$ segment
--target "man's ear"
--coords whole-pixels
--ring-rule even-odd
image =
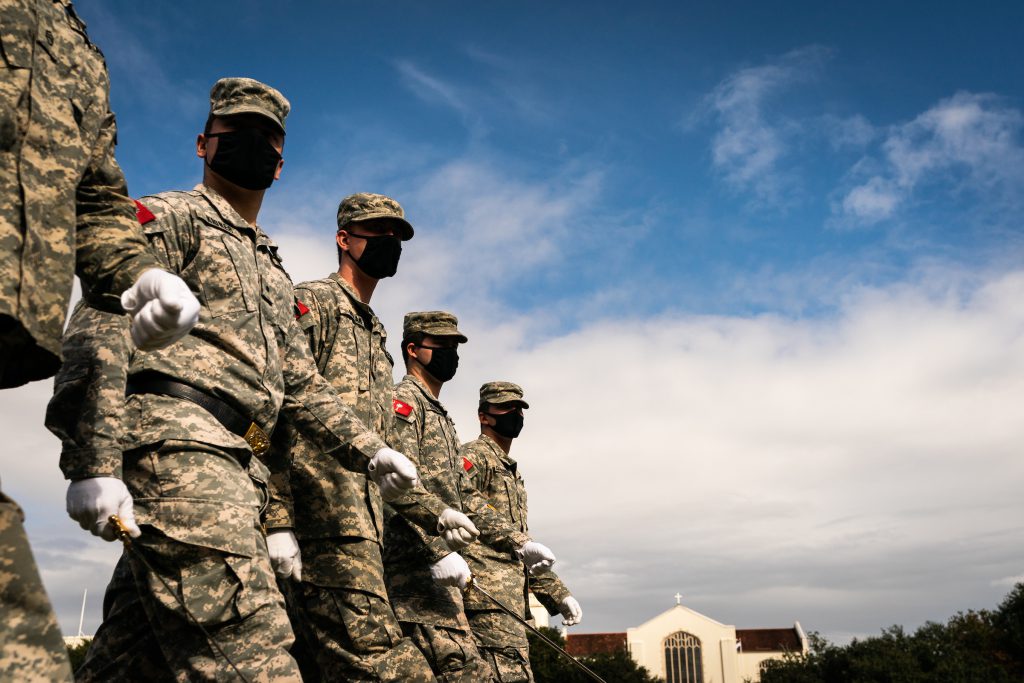
[[[207,153],[207,144],[208,140],[204,134],[198,134],[196,141],[196,153],[197,157],[201,158],[205,158]]]
[[[347,231],[343,230],[339,230],[336,234],[336,245],[344,251],[348,251],[350,246],[348,240],[348,235]]]

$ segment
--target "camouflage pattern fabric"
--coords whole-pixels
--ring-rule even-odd
[[[337,223],[339,230],[348,229],[350,224],[354,222],[386,218],[394,222],[399,228],[399,236],[403,241],[411,239],[415,233],[412,226],[405,218],[404,210],[398,202],[391,198],[384,195],[371,193],[355,193],[344,198],[339,205],[337,216]]]
[[[132,353],[128,376],[154,370],[226,401],[270,434],[280,412],[324,451],[361,472],[369,459],[385,442],[361,423],[317,371],[304,336],[296,322],[294,293],[275,246],[258,226],[250,226],[224,199],[202,184],[190,192],[169,192],[142,200],[157,217],[144,226],[156,254],[196,292],[202,306],[199,321],[192,332],[169,349]],[[243,438],[226,430],[209,412],[190,402],[154,394],[132,395],[122,416],[115,407],[98,405],[82,413],[77,402],[83,394],[99,401],[123,395],[123,386],[60,389],[64,381],[87,382],[80,373],[62,374],[55,397],[51,400],[48,427],[68,444],[67,434],[78,434],[61,456],[65,472],[98,477],[108,468],[94,458],[97,448],[87,447],[95,434],[122,434],[122,449],[134,449],[168,439],[192,440],[229,449],[249,449]],[[124,352],[119,338],[88,334],[88,327],[96,324],[96,316],[77,310],[68,327],[69,352],[91,364]],[[92,383],[121,380],[116,369],[90,370]]]
[[[225,117],[244,114],[258,114],[273,121],[280,128],[281,132],[285,133],[285,120],[291,109],[289,101],[277,89],[250,78],[229,77],[218,80],[210,90],[210,114],[219,117]]]
[[[63,351],[65,361],[55,378],[54,393],[47,410],[45,424],[62,442],[60,466],[66,479],[71,480],[102,476],[120,478],[122,474],[122,438],[125,421],[125,388],[129,360],[133,349],[128,316],[109,313],[92,308],[81,301],[76,305],[64,338]]]
[[[60,363],[60,339],[76,270],[94,303],[119,312],[119,295],[145,270],[158,265],[147,249],[122,173],[113,155],[117,129],[109,105],[109,83],[104,57],[92,43],[68,0],[0,0],[0,198],[0,356],[0,387],[11,387],[53,375]]]
[[[445,627],[413,622],[401,622],[402,630],[422,652],[427,653],[437,680],[442,683],[487,683],[494,680],[489,667],[483,659],[469,631],[465,629]]]
[[[500,518],[470,486],[462,486],[458,436],[447,411],[419,379],[407,374],[395,388],[394,421],[390,442],[417,465],[421,484],[435,498],[407,495],[389,504],[384,548],[385,574],[392,603],[404,629],[412,629],[420,635],[420,643],[426,647],[436,635],[446,644],[457,634],[469,634],[469,626],[464,613],[461,593],[454,587],[439,586],[430,576],[429,566],[451,552],[439,538],[428,533],[428,519],[434,524],[443,507],[464,511],[481,531],[480,541],[512,552],[529,540],[529,536],[503,523]],[[423,650],[440,678],[446,665],[438,653],[449,651],[452,663],[458,659],[455,653],[462,652],[473,658],[455,669],[480,665],[479,654],[464,647],[448,648],[436,644]]]
[[[0,614],[0,678],[35,683],[72,680],[67,654],[56,620],[38,573],[22,524],[22,510],[0,491]]]
[[[473,574],[485,589],[509,608],[519,610],[524,618],[529,618],[528,589],[532,590],[551,615],[557,614],[559,603],[571,593],[553,572],[530,578],[523,565],[515,555],[480,544],[473,544],[462,552]],[[463,476],[493,507],[507,523],[526,533],[528,529],[527,515],[528,509],[525,483],[518,469],[518,464],[490,437],[482,434],[478,439],[462,446]],[[478,593],[471,591],[466,598],[467,615],[480,646],[501,681],[531,681],[525,627],[503,613],[495,613],[493,603]],[[523,668],[523,651],[527,678],[517,677],[516,672]]]
[[[247,472],[238,463],[247,454],[188,441],[166,441],[156,446],[124,452],[123,477],[135,500],[135,513],[143,533],[121,557],[104,599],[104,619],[77,674],[77,681],[156,680],[198,681],[237,680],[234,670],[212,647],[183,611],[179,599],[250,681],[300,681],[298,669],[288,650],[294,640],[281,596],[277,589],[258,515],[266,499],[266,471],[254,457]],[[169,593],[158,577],[167,582],[174,594]],[[148,563],[142,562],[136,553],[142,553]]]
[[[383,511],[379,488],[365,473],[348,470],[285,422],[280,427],[290,435],[283,444],[275,434],[274,464],[288,469],[271,477],[271,502],[267,515],[267,529],[293,528],[299,541],[303,562],[303,584],[292,591],[298,595],[287,605],[304,651],[314,653],[323,680],[368,681],[434,681],[427,660],[408,638],[404,638],[386,595],[381,550]],[[390,423],[393,383],[393,361],[386,349],[386,332],[371,308],[360,300],[351,285],[335,273],[327,278],[298,285],[295,291],[300,306],[298,319],[321,374],[362,422],[384,436]]]
[[[169,545],[158,549],[170,570],[178,560],[210,564],[212,555],[229,557],[230,572],[219,577],[211,571],[206,593],[234,601],[242,593],[228,581],[272,575],[264,539],[253,537],[255,491],[249,475],[265,483],[269,474],[242,438],[230,432],[200,406],[174,397],[137,393],[124,400],[125,377],[153,369],[223,399],[270,432],[280,413],[323,452],[364,472],[367,458],[385,443],[377,434],[367,430],[318,373],[304,336],[295,319],[296,307],[292,286],[273,245],[259,227],[247,224],[222,197],[203,185],[191,192],[170,192],[143,200],[156,217],[144,226],[156,253],[195,290],[202,305],[199,324],[170,351],[132,352],[129,360],[115,316],[83,307],[75,312],[67,332],[68,356],[76,361],[60,377],[48,414],[48,425],[64,442],[61,464],[66,474],[75,478],[116,473],[114,449],[122,449],[122,475],[136,502],[136,516],[146,536],[161,533]],[[103,667],[124,660],[125,624],[140,623],[135,607],[103,630]],[[259,617],[272,631],[283,622],[286,633],[270,643],[290,643],[291,636],[280,594],[272,584],[265,588],[260,577],[259,592],[265,592]],[[113,579],[110,600],[119,604],[160,602],[157,592],[121,597],[129,584]],[[167,641],[153,626],[153,640],[162,646]],[[249,656],[245,644],[230,645],[242,656]],[[209,555],[194,560],[194,547],[202,548]],[[166,483],[160,488],[148,487],[162,478]],[[159,457],[169,447],[175,457]],[[94,403],[81,411],[81,400]],[[253,652],[256,661],[269,654]],[[228,630],[224,639],[242,632]]]
[[[491,668],[496,680],[502,683],[531,683],[534,679],[529,660],[529,649],[526,637],[526,628],[503,611],[484,611],[467,609],[467,615],[482,657]]]

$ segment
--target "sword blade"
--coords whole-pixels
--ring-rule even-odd
[[[600,683],[607,683],[601,677],[589,668],[578,659],[569,653],[522,617],[516,613],[480,586],[474,577],[470,577],[465,591],[472,589],[476,590],[504,612],[531,631],[549,646],[571,661],[594,680]]]

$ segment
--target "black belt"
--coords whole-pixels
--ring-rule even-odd
[[[211,414],[217,421],[229,431],[243,438],[249,445],[254,455],[260,457],[269,450],[270,440],[266,433],[254,422],[239,412],[227,403],[203,391],[184,383],[169,378],[162,374],[145,372],[129,378],[126,387],[126,396],[137,394],[152,394],[165,395],[189,401],[201,407]]]

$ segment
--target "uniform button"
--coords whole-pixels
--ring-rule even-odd
[[[52,33],[49,29],[45,32],[45,36],[47,43],[51,46],[53,46],[54,42],[54,38]]]

